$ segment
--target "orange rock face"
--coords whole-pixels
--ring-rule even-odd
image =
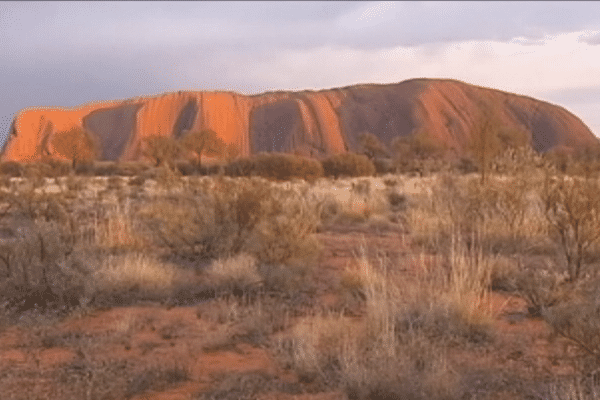
[[[265,151],[296,152],[309,156],[317,157],[357,150],[357,136],[365,132],[372,132],[387,146],[396,137],[424,131],[433,138],[460,153],[467,147],[482,109],[486,108],[505,128],[525,130],[529,134],[532,146],[539,151],[546,151],[558,146],[575,149],[598,143],[597,139],[581,120],[561,107],[530,98],[450,80],[415,79],[396,84],[382,85],[361,85],[323,91],[275,92],[252,96],[246,96],[228,92],[177,92],[154,97],[143,97],[120,101],[93,103],[74,108],[31,108],[20,111],[13,122],[10,136],[3,150],[3,159],[9,161],[34,161],[46,156],[61,158],[52,148],[51,139],[55,133],[76,125],[86,128],[99,140],[101,159],[128,161],[141,159],[140,143],[143,138],[152,135],[180,137],[184,130],[212,129],[227,143],[237,144],[243,156]]]

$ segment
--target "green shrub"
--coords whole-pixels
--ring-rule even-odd
[[[236,160],[227,166],[227,171],[228,176],[260,176],[268,179],[285,180],[290,180],[296,178],[304,179],[308,181],[311,181],[323,176],[323,167],[319,161],[295,155],[280,153],[262,153],[250,158]]]
[[[331,156],[322,162],[324,172],[326,176],[332,176],[336,178],[343,176],[355,177],[362,176],[371,176],[375,174],[376,169],[372,161],[367,156],[350,153],[344,153]]]

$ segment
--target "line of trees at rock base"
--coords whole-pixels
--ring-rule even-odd
[[[483,185],[491,172],[508,172],[515,169],[537,166],[551,167],[560,172],[581,173],[589,174],[600,169],[600,145],[589,147],[576,153],[558,152],[549,152],[543,155],[537,153],[530,146],[530,140],[527,131],[503,127],[492,115],[484,111],[481,119],[475,124],[467,150],[462,156],[457,156],[423,129],[407,136],[397,137],[387,146],[373,133],[365,132],[357,136],[356,152],[333,155],[321,160],[304,157],[299,154],[264,153],[240,159],[240,149],[234,144],[227,144],[212,130],[184,131],[180,139],[167,136],[148,136],[141,141],[140,151],[155,166],[187,175],[200,174],[223,173],[233,176],[262,176],[268,178],[282,180],[297,178],[312,180],[322,176],[367,176],[386,173],[411,173],[423,176],[433,172],[450,169],[463,173],[479,173]],[[47,171],[52,170],[57,174],[76,173],[102,175],[119,174],[118,169],[130,169],[137,163],[115,163],[97,162],[100,146],[91,133],[80,127],[74,127],[69,130],[58,132],[49,139],[54,151],[69,161],[70,166],[55,160],[47,153],[48,139],[42,143],[39,150]],[[17,163],[1,163],[1,173],[16,176],[23,175]],[[202,164],[202,156],[219,158],[223,162],[206,166]],[[134,170],[124,174],[135,175]],[[137,169],[144,169],[140,162]]]

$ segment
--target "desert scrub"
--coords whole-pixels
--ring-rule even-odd
[[[215,285],[222,288],[216,292],[226,292],[245,291],[258,286],[262,283],[262,278],[259,273],[256,258],[248,254],[241,253],[233,257],[214,260],[207,269],[208,276],[211,281],[214,281]]]
[[[600,185],[597,179],[562,176],[553,177],[548,176],[545,181],[541,197],[546,217],[551,228],[551,237],[563,253],[569,280],[573,281],[579,279],[585,271],[586,263],[586,255],[597,246],[600,240],[600,195]]]
[[[292,367],[302,380],[318,382],[325,387],[344,390],[350,398],[460,398],[459,377],[446,362],[445,350],[454,345],[482,345],[493,339],[488,329],[492,320],[488,298],[490,281],[487,262],[476,249],[470,250],[456,238],[448,261],[449,271],[441,265],[420,266],[421,272],[409,282],[395,271],[394,265],[385,259],[370,260],[362,253],[342,276],[341,289],[356,292],[364,303],[364,316],[360,320],[333,313],[319,313],[301,318],[289,332],[274,339],[272,349],[284,364]]]
[[[143,249],[145,245],[143,238],[135,231],[134,223],[131,212],[129,207],[129,203],[125,202],[122,207],[120,202],[111,210],[107,210],[106,216],[97,220],[94,228],[95,244],[101,248],[108,249]]]
[[[319,205],[293,187],[285,188],[259,178],[245,179],[234,179],[221,177],[199,180],[187,186],[182,193],[175,196],[164,196],[143,208],[136,217],[145,222],[148,230],[157,244],[166,246],[173,252],[195,258],[216,258],[230,256],[245,252],[254,256],[261,262],[284,264],[300,260],[309,261],[318,254],[319,244],[314,234],[319,220]]]
[[[450,235],[456,230],[468,238],[473,232],[477,232],[491,245],[504,251],[514,251],[514,245],[543,241],[548,231],[548,224],[545,218],[539,195],[541,181],[520,176],[505,178],[492,177],[482,186],[475,177],[442,174],[431,185],[430,191],[412,196],[411,206],[408,207],[408,221],[417,242],[423,243],[426,247],[435,248],[441,245],[448,250]]]
[[[87,294],[85,287],[86,280],[94,263],[93,251],[86,247],[85,233],[77,217],[69,208],[60,193],[53,195],[37,192],[33,185],[25,190],[18,192],[2,193],[2,199],[5,206],[0,217],[0,227],[2,231],[0,238],[0,273],[2,277],[0,284],[0,301],[4,309],[18,314],[31,309],[41,311],[62,309],[67,310],[85,303]]]
[[[376,178],[354,178],[350,179],[341,179],[337,180],[325,179],[320,180],[314,185],[307,189],[307,193],[309,193],[317,199],[321,204],[321,211],[320,217],[323,223],[336,222],[364,222],[377,215],[384,215],[389,211],[390,205],[387,193],[390,189],[386,188],[386,186]]]
[[[332,176],[335,178],[346,176],[346,177],[373,176],[376,171],[373,163],[367,156],[351,153],[344,153],[331,156],[322,161],[322,164],[325,176]]]
[[[320,161],[290,154],[278,153],[263,153],[252,157],[234,161],[226,167],[226,171],[229,176],[238,177],[243,177],[258,176],[270,179],[282,180],[301,179],[308,181],[312,181],[323,176],[323,168]]]

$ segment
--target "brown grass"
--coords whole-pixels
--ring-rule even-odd
[[[270,348],[282,364],[291,367],[301,379],[294,391],[308,384],[314,391],[343,390],[347,398],[412,398],[433,399],[460,398],[466,390],[448,355],[450,349],[478,349],[496,343],[492,328],[499,317],[491,302],[491,289],[508,291],[527,300],[531,314],[543,318],[556,334],[578,346],[579,374],[593,380],[597,375],[600,346],[597,342],[598,319],[594,248],[585,257],[585,272],[577,282],[568,283],[553,251],[535,251],[534,246],[549,248],[549,222],[540,207],[542,181],[536,176],[490,177],[488,185],[478,186],[471,176],[445,176],[416,181],[400,176],[351,180],[273,183],[262,179],[198,178],[172,175],[163,181],[150,177],[131,186],[119,178],[107,183],[103,198],[94,183],[75,177],[59,180],[33,178],[7,183],[0,211],[3,234],[12,238],[0,242],[3,305],[49,295],[60,309],[71,295],[80,301],[70,309],[86,309],[85,304],[120,305],[115,299],[97,303],[89,300],[107,293],[155,293],[154,300],[169,298],[186,277],[196,276],[210,290],[209,301],[197,306],[203,349],[210,352],[234,347],[239,341]],[[314,282],[319,273],[317,226],[326,221],[354,223],[377,222],[391,213],[399,214],[411,230],[414,247],[396,258],[366,256],[374,252],[364,245],[340,277],[339,293],[353,297],[358,313],[329,312],[314,306],[325,288]],[[139,394],[187,379],[184,371],[176,368],[137,370],[128,383],[118,377],[119,362],[102,365],[86,358],[64,368],[72,375],[85,370],[89,377],[60,376],[79,390],[94,384],[96,396]],[[240,377],[223,380],[218,389],[207,396],[238,398],[266,392],[273,377]],[[597,386],[562,386],[551,389],[546,399],[597,398]],[[115,325],[113,333],[126,342],[143,322],[126,313]],[[51,348],[71,343],[57,335],[40,338],[42,347]],[[11,225],[22,217],[30,233],[17,235]],[[175,328],[160,330],[162,339],[176,340]],[[113,379],[113,389],[101,390],[102,383]],[[138,189],[134,202],[132,186]]]
[[[178,276],[177,269],[174,265],[167,265],[159,261],[155,258],[149,255],[141,253],[128,253],[122,256],[113,256],[109,255],[101,268],[94,272],[93,277],[97,290],[104,291],[127,291],[136,288],[151,291],[168,292],[173,286]]]

